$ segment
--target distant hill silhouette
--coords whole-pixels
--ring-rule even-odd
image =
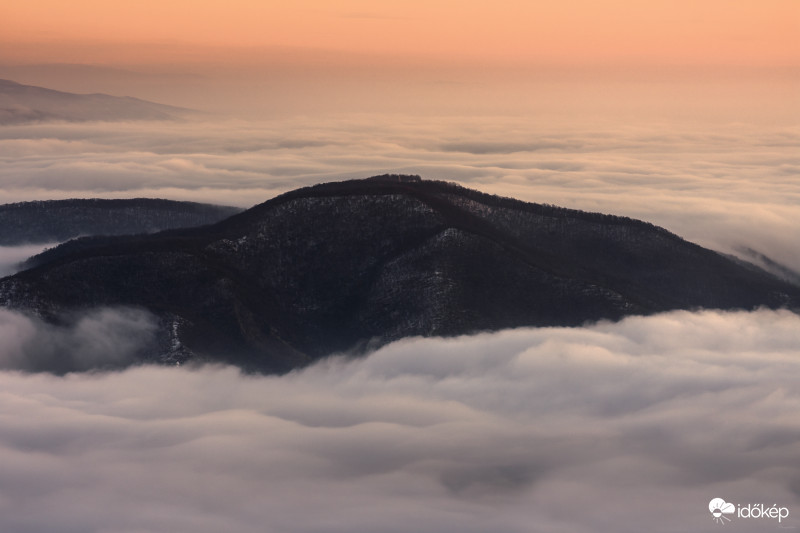
[[[691,243],[657,226],[628,218],[584,212],[488,195],[449,183],[383,175],[374,179],[328,183],[291,191],[211,226],[141,236],[82,239],[80,247],[70,243],[34,268],[0,281],[0,303],[56,321],[65,311],[119,305],[145,307],[160,318],[161,336],[153,358],[166,362],[194,359],[230,362],[252,371],[285,372],[340,350],[360,350],[411,335],[453,335],[524,326],[572,326],[603,319],[616,320],[627,315],[696,308],[749,309],[759,306],[798,308],[800,289],[765,272]]]
[[[0,246],[8,246],[35,243],[63,242],[80,236],[95,235],[113,235],[151,233],[167,229],[205,225],[217,222],[243,210],[239,208],[198,203],[155,199],[72,199],[68,200],[34,201],[0,205]]]
[[[78,94],[21,84],[8,80],[0,80],[0,125],[54,120],[69,121],[109,121],[132,120],[172,120],[195,112],[188,109],[155,103],[131,97],[120,97],[103,94]]]

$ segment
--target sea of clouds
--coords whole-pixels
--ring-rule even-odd
[[[131,366],[153,338],[154,319],[140,310],[96,309],[54,325],[4,309],[0,319],[0,531],[12,533],[274,532],[278,533],[487,532],[596,533],[719,531],[707,507],[710,499],[785,506],[792,514],[780,527],[799,528],[800,506],[800,316],[786,311],[678,312],[574,328],[519,329],[450,339],[406,339],[357,360],[338,356],[284,376],[242,375],[236,368]],[[372,90],[378,113],[331,114],[340,102],[322,84],[314,95],[326,112],[261,120],[233,120],[207,116],[199,121],[29,124],[0,126],[0,203],[38,199],[156,197],[250,206],[302,185],[388,173],[413,173],[519,199],[642,218],[707,247],[748,257],[747,248],[800,271],[800,130],[793,119],[795,92],[775,100],[726,95],[723,87],[690,108],[694,94],[658,94],[668,110],[640,118],[634,101],[590,116],[600,104],[573,107],[595,91],[594,85],[570,98],[567,115],[547,112],[568,95],[557,89],[532,112],[463,112],[486,95],[478,84],[466,90],[443,82],[440,100],[456,95],[461,110],[451,115],[388,113],[390,94]],[[13,273],[16,263],[47,245],[0,249],[0,276]],[[773,531],[775,521],[734,518],[725,530]],[[702,116],[716,98],[733,104],[713,122]],[[511,100],[535,100],[542,94],[525,89]],[[775,109],[766,119],[761,108],[769,103]],[[97,366],[122,370],[85,372]],[[506,93],[491,90],[498,102]]]
[[[775,124],[644,121],[583,120],[578,122],[534,116],[415,117],[406,115],[353,114],[284,118],[267,121],[216,120],[161,123],[46,123],[0,127],[0,196],[5,202],[76,197],[161,197],[249,206],[295,188],[316,183],[386,173],[418,173],[425,178],[450,180],[484,191],[531,201],[629,216],[650,221],[702,245],[744,257],[742,249],[753,250],[800,271],[800,225],[800,130],[796,126]]]
[[[0,371],[0,530],[11,533],[57,531],[61,533],[206,532],[494,532],[545,533],[718,531],[707,502],[718,497],[730,502],[776,504],[791,510],[781,527],[797,528],[800,511],[800,398],[800,316],[784,310],[747,312],[683,311],[574,328],[517,329],[457,338],[415,338],[398,341],[362,358],[334,357],[284,376],[243,375],[231,367],[133,367],[118,372],[55,374]],[[95,345],[147,327],[146,317],[105,309],[60,337],[95,339]],[[32,338],[8,333],[21,324],[19,315],[3,313],[3,366],[9,368],[7,354]],[[773,531],[776,520],[734,518],[730,526],[739,531]],[[132,346],[106,343],[107,357],[116,360]],[[52,327],[30,322],[24,327]]]

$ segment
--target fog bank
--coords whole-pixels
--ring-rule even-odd
[[[391,344],[361,360],[332,359],[282,377],[241,376],[235,369],[142,367],[99,375],[0,374],[0,460],[5,466],[0,482],[0,527],[3,531],[118,532],[142,531],[199,532],[482,532],[717,532],[707,507],[710,499],[786,505],[793,514],[781,525],[795,528],[800,514],[800,399],[795,382],[800,368],[800,316],[784,311],[758,311],[749,313],[679,312],[583,328],[522,329],[453,339],[410,339]],[[733,518],[736,530],[773,531],[776,522]]]
[[[364,114],[357,115],[298,117],[258,122],[228,121],[147,124],[138,123],[43,124],[0,128],[0,197],[7,201],[88,197],[124,198],[153,197],[250,206],[292,189],[321,182],[364,177],[385,173],[415,173],[429,179],[445,179],[488,192],[531,201],[634,217],[656,223],[692,241],[730,254],[746,247],[799,271],[800,213],[800,131],[797,127],[729,122],[717,123],[664,122],[564,119],[554,120],[542,115],[449,117]]]

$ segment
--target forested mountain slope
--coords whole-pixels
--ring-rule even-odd
[[[337,351],[359,349],[411,335],[453,335],[521,326],[570,326],[603,319],[615,320],[627,315],[696,308],[742,309],[799,305],[800,289],[775,277],[691,243],[663,229],[641,221],[491,196],[448,183],[403,176],[382,176],[376,178],[324,184],[292,191],[210,226],[141,236],[85,239],[82,245],[57,252],[38,266],[0,281],[0,304],[31,311],[55,321],[66,311],[120,305],[147,308],[159,318],[162,335],[156,358],[170,362],[191,358],[229,362],[251,370],[281,373]]]

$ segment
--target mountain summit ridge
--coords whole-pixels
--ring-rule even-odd
[[[65,313],[100,306],[131,306],[147,309],[159,318],[164,346],[181,346],[181,353],[159,353],[162,360],[177,361],[191,358],[232,363],[249,370],[283,373],[338,351],[355,351],[412,335],[455,335],[523,326],[576,326],[586,322],[679,309],[749,309],[757,307],[798,307],[800,289],[763,271],[743,265],[643,221],[497,197],[446,182],[385,175],[363,180],[325,183],[290,191],[210,226],[127,237],[97,237],[56,249],[52,259],[0,282],[0,304],[33,312],[51,321]]]

